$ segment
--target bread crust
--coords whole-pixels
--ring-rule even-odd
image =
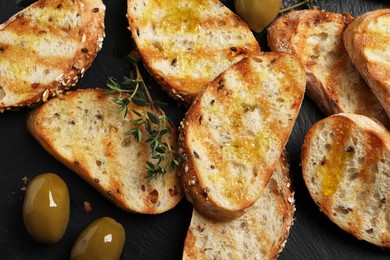
[[[0,84],[0,111],[22,107],[46,101],[50,98],[75,85],[92,63],[98,52],[102,47],[104,36],[104,28],[105,6],[101,0],[83,0],[77,1],[65,0],[40,0],[16,14],[0,26],[0,57],[2,61],[0,65]]]
[[[118,107],[112,100],[116,96],[112,94],[104,94],[104,90],[98,89],[81,89],[62,94],[52,99],[31,111],[27,121],[27,127],[29,131],[43,147],[46,151],[81,177],[117,206],[127,211],[145,214],[157,214],[162,213],[176,206],[183,196],[181,185],[176,170],[170,169],[164,176],[152,181],[145,179],[147,173],[145,167],[147,159],[152,162],[149,145],[143,142],[140,143],[133,138],[125,134],[131,127],[130,119],[135,119],[135,115],[129,112],[126,118],[118,111]],[[174,130],[170,140],[172,147],[177,147],[177,137]],[[128,109],[134,109],[140,113],[145,113],[145,109],[131,104]],[[142,130],[145,136],[147,130]]]
[[[255,203],[254,205],[250,207],[244,215],[234,220],[223,222],[213,220],[205,218],[194,209],[184,245],[183,259],[212,259],[216,258],[227,259],[276,259],[286,243],[290,228],[293,224],[294,204],[294,193],[290,183],[289,168],[286,157],[282,157],[278,162],[270,181],[267,186],[265,191]]]
[[[162,2],[155,0],[146,0],[140,1],[128,0],[127,16],[132,37],[147,69],[163,89],[180,102],[188,106],[198,94],[200,94],[211,81],[231,65],[237,62],[246,56],[258,54],[260,50],[259,45],[250,29],[242,19],[217,0],[208,0],[200,2],[195,0],[170,2],[169,6]]]
[[[271,175],[276,163],[287,141],[298,113],[304,94],[306,79],[303,67],[296,58],[291,55],[283,53],[264,53],[258,56],[244,59],[232,66],[215,79],[194,102],[189,109],[180,127],[180,133],[179,146],[183,149],[186,159],[182,166],[182,181],[187,199],[191,202],[197,211],[207,217],[219,220],[230,220],[243,214],[259,197],[263,191]]]
[[[343,37],[343,33],[346,27],[353,21],[353,17],[347,13],[340,14],[313,9],[314,10],[303,10],[290,12],[282,16],[278,19],[269,27],[267,36],[269,45],[271,50],[291,53],[300,59],[305,67],[307,75],[307,93],[310,98],[314,100],[321,110],[327,116],[340,112],[361,114],[375,118],[390,128],[390,121],[382,106],[359,73],[355,68],[344,47]]]
[[[356,18],[346,29],[344,33],[344,41],[345,47],[352,61],[381,103],[385,110],[388,116],[390,116],[390,66],[388,62],[388,54],[386,54],[390,48],[390,37],[388,33],[390,29],[390,9],[380,9],[374,11],[368,12]]]
[[[390,165],[390,134],[380,123],[362,115],[340,113],[326,118],[313,125],[307,133],[302,147],[301,160],[303,177],[311,196],[321,210],[328,218],[342,229],[360,239],[382,247],[390,247],[390,228],[389,224],[390,198],[390,177],[389,173]]]

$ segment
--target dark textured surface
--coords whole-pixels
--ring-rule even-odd
[[[123,224],[126,230],[126,244],[122,259],[180,259],[186,231],[190,221],[191,205],[184,200],[173,210],[157,216],[149,216],[126,213],[112,205],[97,192],[78,177],[50,156],[26,131],[25,120],[29,109],[24,109],[18,112],[6,112],[0,115],[0,259],[67,259],[74,241],[83,228],[97,218],[104,216],[110,216]],[[286,247],[278,259],[390,259],[390,251],[379,248],[358,240],[342,231],[322,214],[311,199],[303,183],[299,163],[300,146],[307,130],[312,124],[323,116],[312,101],[306,97],[287,148],[291,158],[293,183],[296,188],[296,204],[295,223],[292,229]],[[24,186],[22,179],[25,175],[31,178],[45,172],[54,172],[61,176],[69,186],[71,198],[71,213],[69,226],[63,239],[55,245],[45,246],[38,244],[27,233],[22,222],[22,199],[25,193],[19,189]],[[119,79],[128,74],[130,69],[124,57],[132,46],[125,16],[126,0],[106,0],[106,37],[102,50],[91,67],[76,88],[104,87],[109,76]],[[336,1],[318,0],[318,6],[322,9],[338,12],[349,12],[355,16],[371,10],[390,6],[390,1],[357,0],[351,1]],[[169,104],[166,110],[177,124],[182,118],[185,110],[164,94],[153,81],[148,79],[148,83],[153,86],[153,94]],[[0,0],[0,24],[15,13],[33,1],[29,0]],[[267,50],[264,32],[256,35],[263,50]],[[83,211],[83,201],[90,201],[93,211],[88,214]],[[223,1],[231,8],[233,1]],[[285,5],[295,1],[283,1]],[[148,74],[143,71],[146,79]]]

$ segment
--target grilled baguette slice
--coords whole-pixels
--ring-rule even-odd
[[[389,217],[390,207],[390,134],[384,127],[375,121],[362,115],[350,114],[336,114],[318,122],[309,130],[305,138],[301,155],[303,176],[308,189],[312,197],[324,214],[341,228],[358,238],[362,239],[379,246],[390,247],[390,221]]]
[[[271,25],[268,30],[268,42],[271,50],[292,53],[300,59],[306,69],[307,75],[307,95],[315,101],[324,114],[329,115],[342,112],[362,114],[368,116],[373,117],[381,121],[385,125],[390,127],[390,121],[384,109],[354,66],[348,55],[344,47],[343,38],[343,33],[346,27],[354,19],[348,14],[340,14],[312,9],[314,10],[308,10],[294,11],[282,16]]]
[[[347,51],[355,65],[383,106],[388,115],[390,116],[390,55],[389,51],[390,47],[390,9],[380,9],[361,15],[353,22],[348,26],[344,33],[344,43]]]
[[[232,66],[215,79],[195,101],[189,109],[181,126],[180,144],[186,157],[186,162],[182,164],[182,180],[187,198],[198,212],[208,217],[219,220],[236,218],[241,215],[258,199],[265,188],[290,134],[299,110],[304,94],[306,81],[305,72],[299,61],[292,55],[285,53],[264,53],[256,57],[245,58]]]
[[[189,0],[185,1],[173,0],[169,1],[151,0],[128,0],[127,15],[132,36],[140,53],[144,63],[151,74],[159,83],[161,87],[176,99],[189,105],[197,95],[205,89],[206,85],[231,65],[239,61],[245,56],[259,53],[260,48],[253,34],[244,21],[217,0]]]
[[[93,89],[73,91],[51,99],[31,112],[27,122],[28,129],[47,151],[94,187],[110,200],[123,209],[132,212],[151,214],[161,213],[174,207],[181,199],[183,195],[179,179],[175,170],[169,170],[164,177],[151,181],[145,179],[146,173],[145,165],[147,160],[151,160],[150,148],[148,144],[136,141],[133,137],[125,134],[132,126],[128,119],[134,119],[134,114],[130,113],[124,118],[123,114],[118,112],[118,105],[111,101],[116,95],[103,94],[103,90]],[[132,104],[129,109],[134,109],[143,114],[146,113],[146,109]],[[177,138],[175,133],[169,136],[171,145],[175,147]]]
[[[91,64],[97,53],[101,49],[104,35],[104,26],[105,6],[101,0],[40,0],[13,16],[6,22],[0,26],[0,111],[33,104],[43,101],[74,85]]]
[[[247,211],[243,216],[228,222],[218,222],[205,218],[194,210],[184,245],[183,259],[276,259],[277,255],[281,252],[286,242],[290,228],[293,222],[294,206],[294,195],[290,183],[288,163],[280,159],[264,192],[258,200]]]

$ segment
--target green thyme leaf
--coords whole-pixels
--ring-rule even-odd
[[[129,55],[129,61],[134,66],[134,70],[130,72],[129,77],[124,77],[123,81],[119,83],[112,78],[108,79],[107,87],[110,88],[103,93],[110,94],[118,94],[112,101],[119,106],[119,112],[124,112],[125,117],[129,112],[133,113],[133,119],[128,119],[132,126],[125,134],[132,136],[139,142],[143,142],[148,144],[151,152],[151,160],[145,161],[145,168],[147,173],[145,178],[151,181],[163,176],[167,172],[168,168],[176,169],[179,164],[184,160],[184,156],[176,150],[176,148],[170,145],[169,135],[172,130],[172,120],[166,116],[160,107],[163,103],[157,100],[155,101],[152,99],[147,87],[143,80],[137,65],[137,60],[133,57]],[[137,106],[146,108],[146,115],[133,108],[128,109],[131,103]]]

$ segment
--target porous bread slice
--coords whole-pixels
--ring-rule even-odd
[[[362,115],[348,114],[337,114],[317,122],[308,132],[305,138],[301,155],[303,176],[307,187],[312,197],[324,214],[341,228],[358,238],[362,239],[379,246],[390,247],[390,134],[384,127],[375,121]]]
[[[238,218],[227,222],[219,222],[208,219],[202,216],[194,209],[191,221],[184,244],[183,259],[276,259],[277,255],[281,252],[286,242],[290,228],[293,222],[294,204],[294,195],[291,189],[288,164],[284,161],[280,159],[264,192],[258,200],[249,208],[245,214]]]
[[[253,34],[244,21],[217,0],[189,0],[185,1],[173,0],[168,1],[158,0],[128,0],[127,15],[132,36],[145,65],[153,77],[160,83],[161,87],[175,98],[188,104],[204,89],[206,85],[231,65],[239,61],[244,57],[259,53],[260,48]]]
[[[128,121],[136,117],[130,111],[126,117],[118,111],[119,107],[112,100],[116,95],[103,94],[103,90],[93,89],[72,91],[51,99],[31,112],[27,122],[28,129],[47,151],[89,183],[115,204],[125,210],[138,213],[153,214],[161,213],[172,208],[181,200],[183,193],[176,170],[169,169],[167,173],[162,177],[152,181],[145,179],[146,173],[145,165],[147,160],[153,161],[151,157],[149,145],[144,142],[139,142],[131,136],[124,134],[134,126]],[[136,106],[131,102],[128,109],[134,109],[142,114],[146,114],[146,108]],[[176,148],[176,130],[168,136],[172,146]],[[147,130],[142,130],[145,136]]]
[[[307,95],[315,101],[324,114],[329,115],[342,112],[361,114],[375,118],[381,121],[385,125],[390,127],[390,121],[382,106],[369,87],[354,66],[344,47],[343,38],[343,33],[348,24],[354,19],[348,13],[340,14],[313,9],[307,10],[293,11],[282,16],[271,25],[268,30],[268,43],[272,51],[279,51],[291,53],[298,57],[305,67],[307,74]]]
[[[105,6],[101,0],[39,0],[13,16],[6,22],[0,26],[0,111],[33,104],[43,101],[76,84],[79,78],[83,75],[94,59],[97,53],[101,49],[104,36],[104,26]]]
[[[351,59],[355,65],[383,106],[388,115],[390,116],[390,9],[380,9],[366,13],[356,18],[346,29],[344,33],[344,43],[347,51]]]
[[[182,180],[186,196],[192,203],[195,209],[207,217],[218,219],[231,219],[239,216],[259,198],[267,183],[287,141],[299,111],[304,94],[306,80],[304,68],[295,57],[286,53],[264,53],[256,57],[245,58],[229,68],[214,80],[194,102],[189,109],[180,127],[181,131],[179,145],[183,150],[186,160],[182,165]]]

